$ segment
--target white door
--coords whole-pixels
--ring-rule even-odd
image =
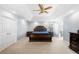
[[[16,42],[17,38],[17,28],[16,30],[17,26],[16,21],[10,19],[4,18],[2,17],[0,20],[1,21],[0,24],[1,22],[0,27],[0,34],[1,32],[0,37],[0,48],[3,49],[7,47],[15,42]]]

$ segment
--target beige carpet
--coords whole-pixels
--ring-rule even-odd
[[[64,41],[63,41],[61,37],[60,39],[58,38],[53,37],[52,39],[52,42],[29,42],[29,39],[25,37],[23,38],[15,43],[15,44],[12,45],[6,49],[4,51],[0,52],[2,54],[75,54],[75,52],[68,48],[68,44]]]

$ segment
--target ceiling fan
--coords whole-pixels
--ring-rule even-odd
[[[47,13],[49,12],[47,10],[52,8],[52,6],[44,7],[44,5],[42,4],[38,4],[38,5],[40,9],[38,10],[32,10],[35,11],[40,11],[40,13],[38,14]]]

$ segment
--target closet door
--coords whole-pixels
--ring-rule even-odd
[[[2,23],[1,28],[1,33],[2,31],[0,42],[0,46],[2,49],[7,47],[15,42],[16,42],[17,38],[17,34],[16,25],[16,21],[10,19],[4,18],[2,18],[2,22],[1,25]]]

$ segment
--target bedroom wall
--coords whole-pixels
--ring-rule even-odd
[[[63,30],[64,38],[63,36],[64,40],[69,41],[69,37],[70,37],[69,33],[72,32],[77,33],[77,30],[79,30],[79,12],[77,12],[75,13],[67,16],[62,20],[64,20],[63,23]]]
[[[60,33],[62,31],[63,33],[63,26],[62,22],[64,21],[60,22],[62,21],[58,22],[60,21],[55,22],[57,21],[52,21],[53,19],[50,21],[32,21],[28,22],[27,26],[28,25],[27,29],[28,27],[27,31],[34,31],[32,30],[36,27],[34,26],[42,25],[46,27],[48,31],[53,32],[53,33],[55,37],[59,37],[60,34],[62,36],[64,34]],[[58,20],[60,20],[59,18]],[[56,20],[56,19],[55,18],[55,20]]]
[[[26,20],[25,22],[26,19],[22,18],[17,14],[18,13],[13,14],[10,12],[8,11],[10,10],[5,10],[0,8],[0,51],[1,51],[9,46],[17,41],[17,39],[21,38],[21,37],[25,36],[27,29]],[[29,18],[28,15],[25,15],[28,17],[27,19],[31,19],[30,18],[32,16],[29,16]],[[27,12],[28,12],[28,11],[27,10]]]
[[[18,20],[17,21],[17,39],[20,39],[26,35],[27,29],[27,25],[25,20],[24,19],[20,19]]]
[[[14,14],[15,17],[14,17],[17,21],[17,26],[16,24],[17,28],[17,39],[21,39],[19,38],[24,37],[27,30],[27,27],[25,19],[26,20],[31,20],[32,16],[33,16],[31,11],[30,10],[28,6],[28,4],[10,4],[12,5],[7,4],[3,4],[1,5],[0,6],[1,8],[0,9],[2,9],[3,11],[7,11],[13,14]],[[10,15],[5,14],[9,17]],[[2,10],[0,10],[0,11],[1,11]],[[1,14],[1,13],[0,12],[0,14]],[[23,21],[23,19],[24,19],[24,20]]]

